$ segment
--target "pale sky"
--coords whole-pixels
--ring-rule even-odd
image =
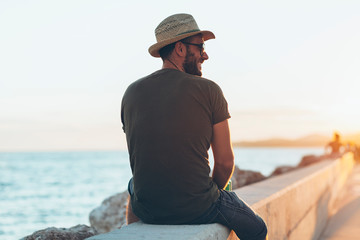
[[[217,39],[206,42],[206,50],[210,59],[203,64],[203,76],[217,82],[221,87],[228,102],[232,117],[230,123],[233,140],[254,140],[273,137],[295,138],[314,133],[329,135],[335,130],[345,133],[360,132],[360,36],[360,0],[266,1],[240,1],[169,1],[71,0],[22,0],[0,0],[0,151],[74,150],[125,149],[125,137],[121,130],[120,115],[120,102],[126,87],[132,82],[161,68],[161,60],[150,56],[147,48],[155,42],[154,29],[167,16],[177,13],[191,13],[201,29],[213,31]]]

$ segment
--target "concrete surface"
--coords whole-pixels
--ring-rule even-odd
[[[145,224],[141,222],[137,222],[116,230],[112,231],[112,232],[91,237],[86,240],[117,240],[121,239],[128,240],[159,240],[163,239],[170,240],[184,240],[182,239],[191,240],[209,239],[220,240],[227,239],[230,232],[229,229],[219,224],[190,225],[153,225]]]
[[[354,162],[352,154],[347,154],[341,159],[322,162],[257,183],[234,190],[236,194],[247,202],[259,215],[263,217],[268,226],[269,232],[269,239],[274,240],[282,239],[286,240],[311,239],[318,239],[326,224],[330,212],[333,212],[333,205],[353,168]],[[219,224],[199,225],[179,225],[175,226],[163,225],[151,225],[140,223],[135,223],[109,233],[95,236],[87,239],[89,240],[142,239],[168,239],[177,240],[224,239],[233,240],[238,239],[232,230],[231,233],[227,228]]]
[[[360,240],[360,164],[357,164],[354,169],[347,182],[340,194],[338,199],[335,202],[335,206],[333,214],[330,218],[324,231],[321,236],[318,240]]]

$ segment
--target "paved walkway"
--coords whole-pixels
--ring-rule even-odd
[[[360,164],[357,164],[354,169],[346,183],[343,190],[335,204],[336,208],[335,214],[330,218],[325,230],[321,236],[318,240],[360,240]]]

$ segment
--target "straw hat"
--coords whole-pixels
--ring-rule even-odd
[[[191,36],[199,34],[202,34],[204,41],[215,38],[215,35],[210,31],[201,31],[192,15],[188,14],[176,14],[171,16],[170,16],[165,19],[159,24],[155,30],[155,34],[157,42],[151,46],[148,51],[152,56],[156,57],[160,57],[159,50],[164,47],[170,44]]]

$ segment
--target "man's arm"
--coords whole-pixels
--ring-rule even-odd
[[[213,152],[214,159],[213,181],[218,185],[219,189],[223,189],[231,177],[233,172],[234,166],[234,156],[231,143],[230,132],[228,123],[227,119],[213,126],[213,138],[211,143],[211,147]]]

